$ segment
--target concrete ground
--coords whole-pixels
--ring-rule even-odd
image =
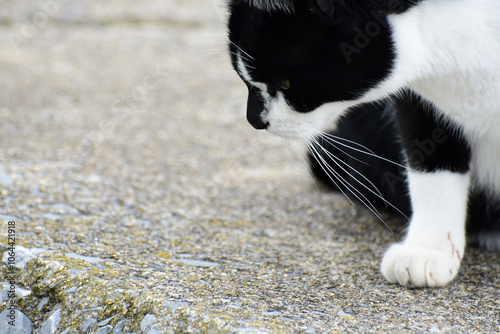
[[[178,0],[140,2],[129,0],[88,1],[64,0],[3,0],[0,10],[0,168],[1,247],[6,248],[8,221],[15,221],[18,266],[13,275],[2,265],[2,277],[15,277],[18,317],[26,317],[37,333],[111,333],[304,333],[373,332],[500,333],[500,254],[469,249],[458,277],[449,286],[439,289],[407,289],[386,282],[379,272],[379,262],[387,245],[401,238],[402,228],[393,233],[365,210],[353,206],[340,195],[320,191],[310,178],[294,144],[252,129],[245,120],[246,87],[231,70],[225,51],[224,14],[220,6],[212,1]],[[0,318],[0,333],[14,330]],[[8,312],[4,289],[0,310]],[[23,254],[30,261],[25,265],[19,263]],[[387,224],[396,227],[396,220],[388,217]],[[29,325],[16,327],[29,333]]]

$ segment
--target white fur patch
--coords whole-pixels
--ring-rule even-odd
[[[397,54],[395,67],[390,76],[376,87],[365,94],[361,101],[373,101],[396,92],[395,89],[408,87],[436,106],[446,117],[462,127],[466,138],[471,145],[472,151],[472,173],[478,186],[500,195],[500,28],[500,2],[495,0],[457,0],[453,2],[436,0],[421,1],[420,3],[405,13],[389,17]]]
[[[276,135],[289,138],[295,138],[311,140],[312,138],[317,137],[323,131],[329,129],[333,129],[336,121],[346,108],[338,103],[326,104],[309,113],[299,113],[291,109],[284,97],[282,93],[278,93],[277,97],[271,98],[267,106],[267,111],[265,119],[269,124],[268,131]]]
[[[250,83],[252,82],[252,78],[247,68],[243,59],[243,57],[240,52],[238,52],[237,57],[237,63],[236,61],[237,66],[237,70],[240,75],[243,79],[245,81]]]
[[[251,67],[245,64],[243,55],[238,54],[237,59],[237,70],[246,83],[258,89],[264,101],[264,109],[261,116],[263,123],[269,123],[268,132],[286,138],[311,139],[319,135],[321,131],[330,130],[335,127],[335,122],[344,111],[353,104],[349,102],[341,103],[339,102],[326,104],[309,113],[299,113],[292,109],[286,101],[282,93],[278,92],[277,96],[273,97],[268,93],[268,89],[267,84],[253,81],[250,71]]]
[[[397,53],[396,67],[389,79],[364,97],[369,99],[393,92],[393,88],[407,86],[432,103],[448,118],[462,126],[466,138],[471,145],[472,156],[471,173],[473,179],[480,188],[500,192],[500,2],[493,0],[457,0],[452,3],[447,1],[429,0],[421,3],[406,13],[390,17]],[[468,192],[471,182],[471,176],[442,172],[421,175],[410,171],[409,176],[411,195],[414,213],[407,236],[403,242],[392,246],[385,255],[382,264],[382,272],[389,281],[404,285],[425,286],[441,286],[447,284],[457,273],[465,246],[465,224]]]
[[[444,171],[432,173],[422,173],[409,171],[408,175],[412,205],[414,212],[406,237],[402,243],[394,245],[387,251],[382,262],[381,270],[383,274],[389,281],[407,286],[443,286],[450,282],[457,274],[464,252],[466,240],[465,235],[465,223],[467,211],[467,204],[470,182],[470,174],[461,174]]]
[[[431,102],[447,117],[462,126],[466,137],[472,147],[472,170],[475,180],[484,188],[500,193],[500,33],[500,2],[493,0],[456,0],[452,4],[446,1],[422,1],[419,5],[402,15],[392,16],[390,20],[394,35],[398,57],[397,64],[392,76],[387,81],[380,85],[378,91],[371,94],[382,93],[385,89],[390,90],[394,85],[407,86]]]

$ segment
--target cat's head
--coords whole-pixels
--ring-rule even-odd
[[[247,119],[256,129],[265,129],[277,135],[294,137],[315,135],[321,130],[332,127],[336,119],[348,108],[357,104],[363,95],[389,75],[394,61],[394,51],[385,12],[380,8],[358,6],[355,1],[331,0],[230,0],[230,15],[228,23],[229,33],[229,48],[233,66],[248,87]],[[368,1],[364,3],[375,3],[378,1]]]

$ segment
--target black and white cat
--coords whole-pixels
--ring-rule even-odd
[[[444,286],[456,276],[466,248],[466,224],[472,240],[493,249],[500,248],[500,1],[495,0],[232,0],[229,4],[229,47],[233,66],[248,87],[247,119],[255,127],[283,137],[305,139],[310,143],[313,170],[316,175],[367,204],[377,202],[411,215],[410,225],[403,241],[390,247],[382,260],[381,271],[388,280],[407,286]],[[323,132],[334,127],[333,134]]]

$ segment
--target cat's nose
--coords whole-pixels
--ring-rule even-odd
[[[262,96],[256,88],[252,87],[249,90],[247,105],[247,119],[250,124],[256,129],[260,130],[267,129],[269,123],[262,118],[263,114],[265,110],[264,101]]]
[[[247,119],[250,124],[256,129],[258,130],[262,130],[267,129],[267,128],[269,125],[269,123],[262,120],[262,119],[261,115],[257,114],[249,113],[247,111]]]

